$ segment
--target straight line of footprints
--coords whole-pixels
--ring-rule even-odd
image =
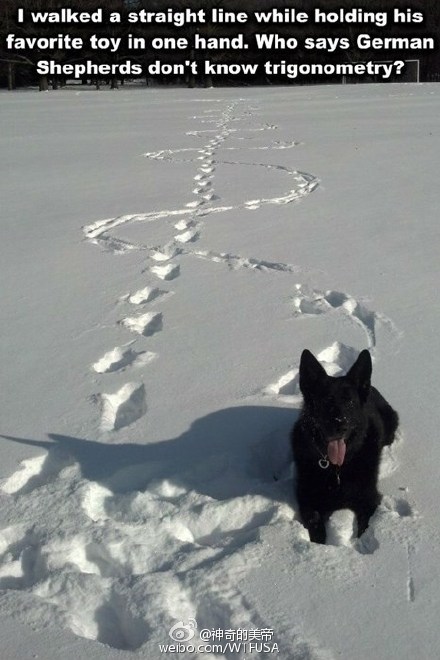
[[[176,232],[167,244],[149,249],[149,258],[150,264],[142,271],[150,277],[168,283],[180,276],[180,264],[174,261],[183,251],[184,246],[198,240],[202,226],[200,219],[202,209],[206,211],[218,197],[214,190],[213,183],[216,151],[230,135],[231,131],[228,127],[233,119],[234,104],[232,104],[216,119],[208,120],[216,123],[215,135],[201,148],[197,150],[198,168],[193,180],[194,187],[192,191],[195,198],[186,204],[187,216],[177,221],[174,225]],[[100,394],[92,398],[101,406],[101,431],[116,431],[135,422],[147,412],[146,390],[144,383],[134,382],[126,382],[117,392]],[[152,351],[138,350],[132,345],[138,340],[133,340],[125,345],[115,347],[104,354],[91,368],[98,374],[108,374],[130,369],[143,368],[159,356]],[[129,314],[119,321],[121,326],[143,338],[148,338],[162,331],[164,324],[163,312],[155,310]],[[124,297],[128,304],[144,308],[152,303],[156,306],[163,297],[169,296],[172,292],[168,289],[158,287],[152,284]],[[127,245],[125,241],[111,237],[112,245],[119,249]]]

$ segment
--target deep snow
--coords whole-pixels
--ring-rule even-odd
[[[164,657],[158,645],[172,642],[167,632],[180,621],[196,620],[195,643],[202,629],[271,629],[280,653],[199,653],[199,657],[315,659],[432,658],[438,655],[439,570],[437,369],[439,312],[435,287],[439,270],[438,182],[440,88],[435,85],[359,85],[337,87],[188,90],[172,89],[2,94],[1,176],[2,388],[0,579],[0,631],[4,658],[69,658]],[[287,435],[300,407],[297,367],[302,348],[314,350],[330,374],[342,373],[365,346],[374,356],[373,382],[401,415],[401,437],[383,459],[381,488],[385,499],[360,542],[352,538],[352,514],[335,513],[327,547],[311,544],[296,514]]]

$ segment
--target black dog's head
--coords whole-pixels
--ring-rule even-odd
[[[329,461],[336,465],[342,465],[345,457],[346,443],[350,435],[356,429],[363,423],[362,409],[368,397],[372,370],[371,356],[368,350],[363,350],[354,364],[345,376],[337,377],[328,376],[324,369],[310,351],[306,349],[302,354],[300,363],[299,380],[300,387],[304,400],[304,413],[312,421],[318,432],[316,436],[320,451],[328,456]]]

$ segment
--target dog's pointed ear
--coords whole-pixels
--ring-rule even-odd
[[[359,355],[356,361],[346,375],[357,388],[361,401],[365,402],[368,396],[371,382],[372,366],[371,356],[368,350],[364,349]]]
[[[299,383],[302,394],[306,397],[309,393],[310,395],[320,387],[327,377],[327,375],[324,369],[319,362],[308,349],[304,349],[301,356],[299,372]]]

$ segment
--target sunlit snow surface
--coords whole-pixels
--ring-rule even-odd
[[[2,171],[2,332],[1,443],[0,621],[5,659],[23,658],[23,649],[45,658],[71,658],[164,657],[159,644],[174,643],[167,632],[180,622],[193,627],[193,645],[204,644],[202,630],[271,629],[278,654],[249,649],[182,653],[180,657],[307,660],[436,657],[440,641],[436,619],[439,606],[437,437],[438,273],[438,174],[440,90],[436,85],[360,85],[319,87],[190,90],[178,89],[127,89],[112,93],[72,90],[46,94],[18,93],[0,95]],[[336,512],[329,524],[327,546],[311,544],[296,511],[288,436],[301,404],[298,377],[299,356],[305,346],[314,351],[330,375],[340,375],[349,368],[362,348],[370,348],[374,361],[373,382],[399,412],[402,424],[397,442],[383,454],[380,488],[385,495],[365,534],[357,541],[351,512]]]

